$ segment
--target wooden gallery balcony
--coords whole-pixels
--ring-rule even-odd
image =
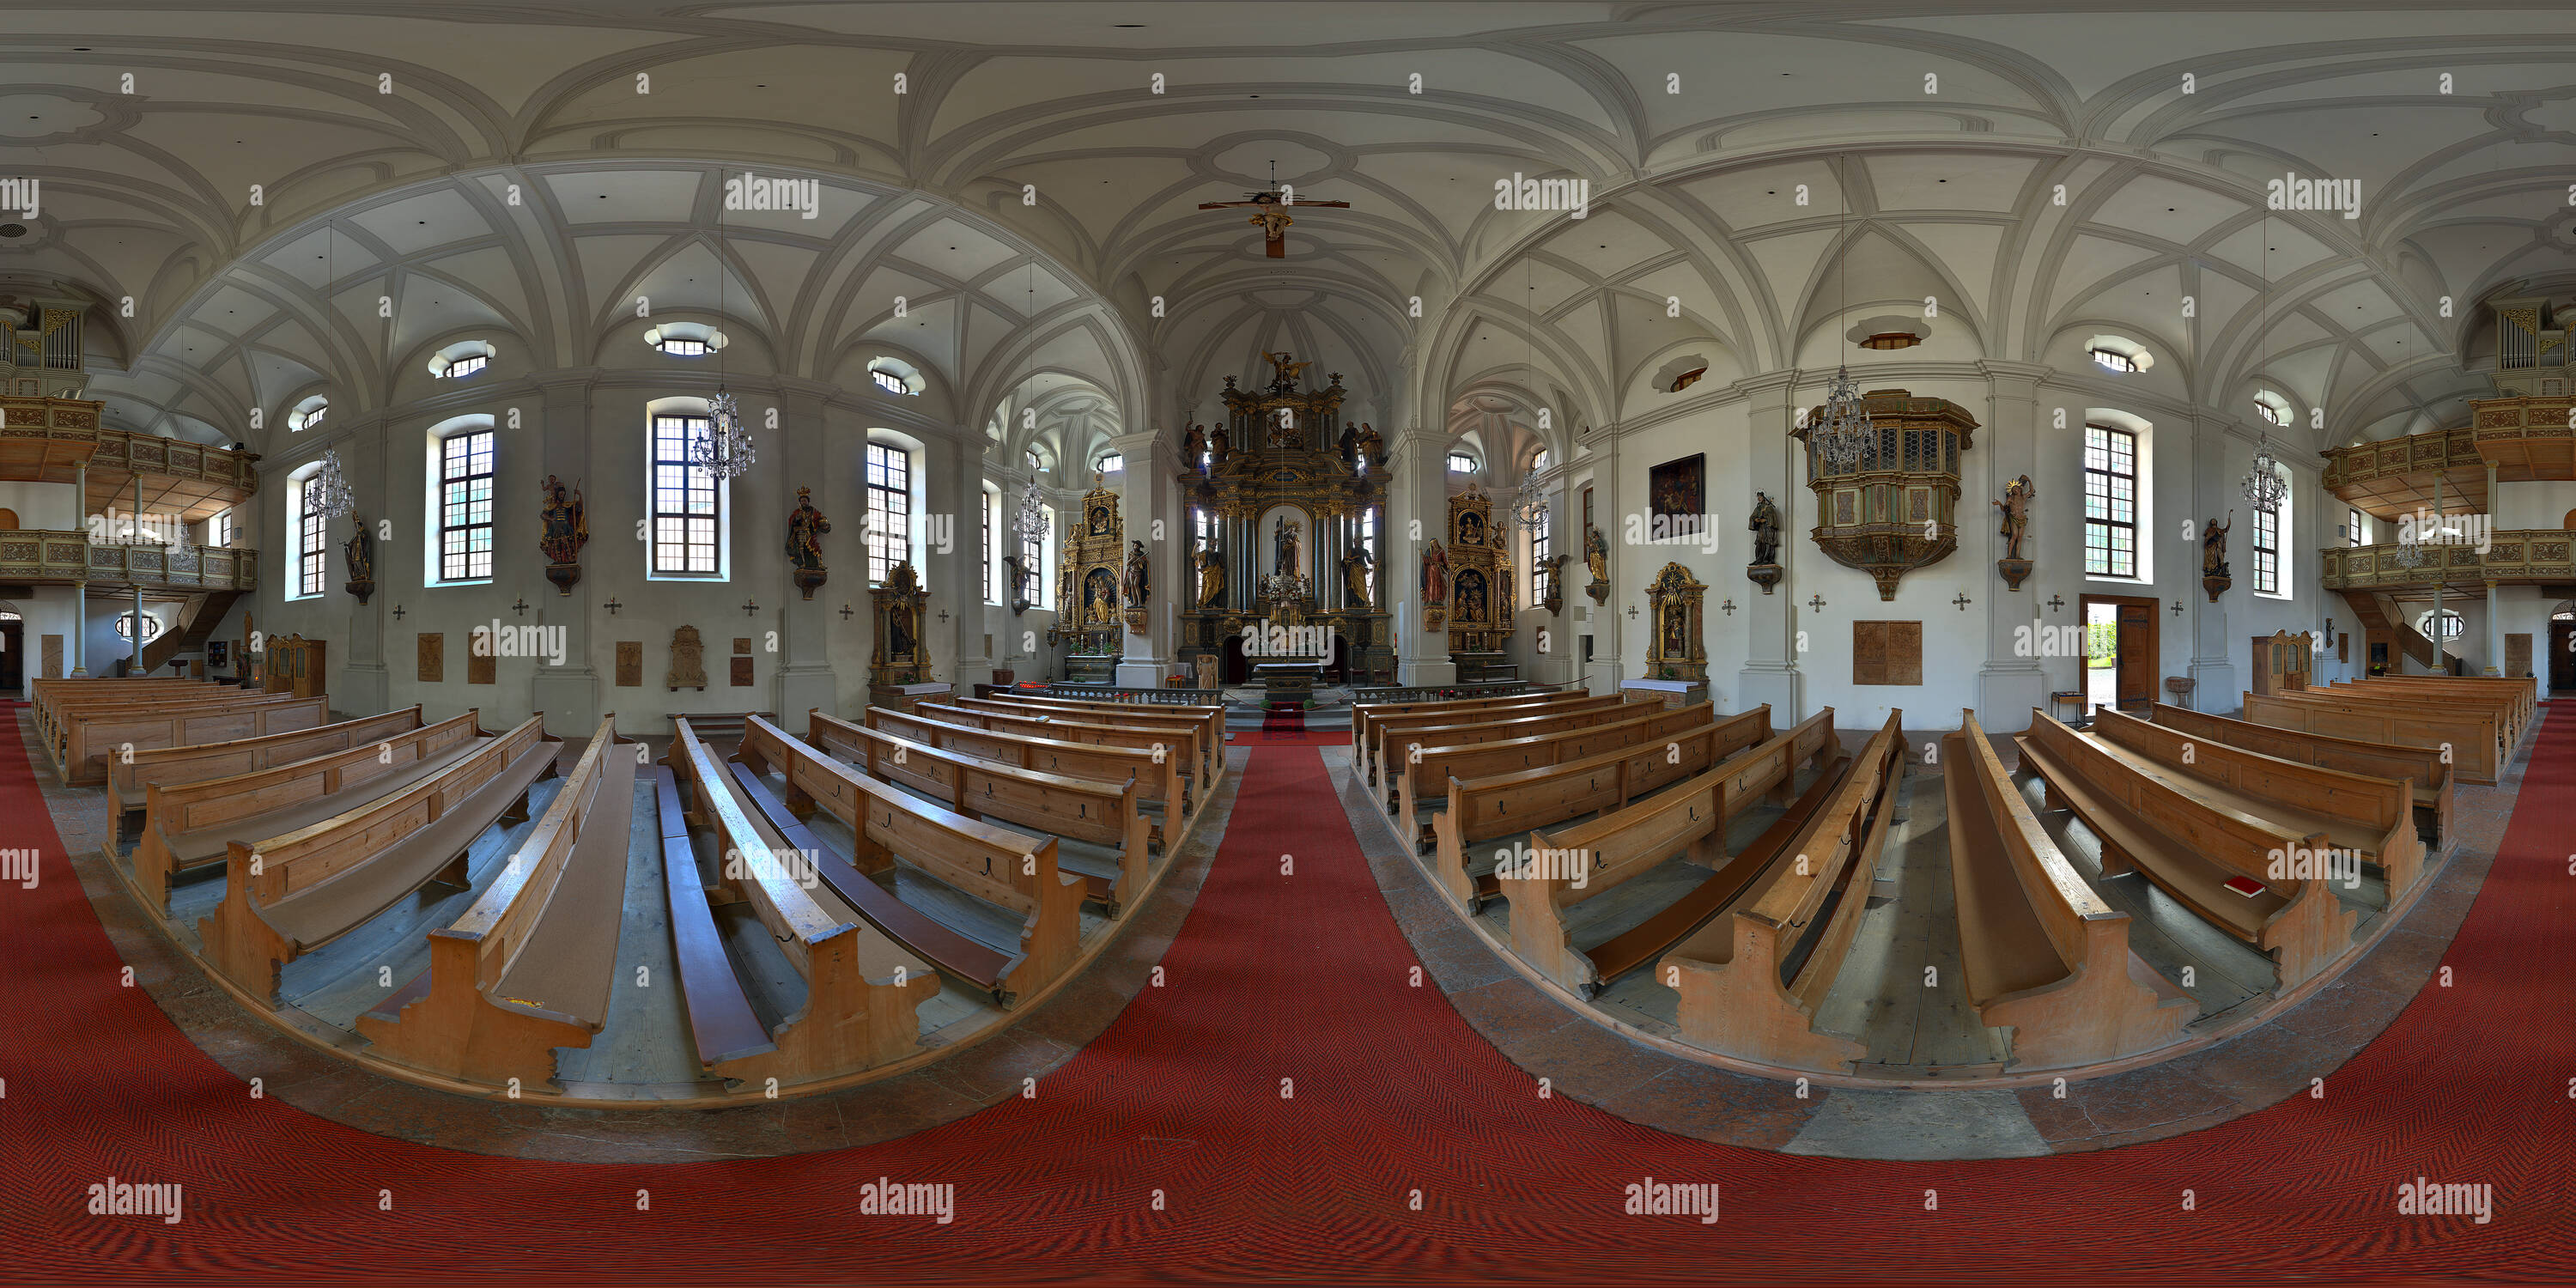
[[[101,427],[101,402],[51,397],[0,397],[0,480],[73,484],[87,466],[86,495],[80,500],[84,517],[116,512],[177,516],[196,524],[222,510],[249,500],[258,485],[257,454],[228,448]]]
[[[121,590],[139,586],[146,590],[199,591],[249,591],[257,587],[259,555],[257,551],[192,545],[168,546],[146,542],[91,542],[86,531],[0,530],[0,584],[66,584],[85,581],[93,590]]]
[[[2321,550],[2323,587],[2330,591],[2430,592],[2438,580],[2449,593],[2482,595],[2486,584],[2576,584],[2576,534],[2562,529],[2519,529],[2488,532],[2488,549],[2482,554],[2475,544],[2428,544],[2421,547],[2422,561],[2410,569],[2399,562],[2397,544],[2383,544],[2354,547],[2331,547]]]

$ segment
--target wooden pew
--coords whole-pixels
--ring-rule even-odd
[[[500,874],[453,924],[429,931],[430,966],[356,1020],[356,1031],[373,1044],[371,1054],[462,1081],[517,1090],[545,1085],[556,1077],[555,1047],[586,1048],[605,1025],[617,966],[632,814],[636,743],[617,737],[613,714],[603,719],[559,792]]]
[[[1076,720],[1114,724],[1146,722],[1142,727],[1160,728],[1175,720],[1194,722],[1201,734],[1200,743],[1206,758],[1203,781],[1212,787],[1221,781],[1225,770],[1225,708],[1222,703],[1185,705],[1057,698],[998,689],[981,699],[1041,713],[1061,712]],[[958,705],[973,706],[976,700],[960,699]]]
[[[154,693],[125,690],[76,692],[57,696],[50,702],[39,726],[46,733],[49,750],[59,759],[63,754],[67,731],[76,718],[89,715],[208,709],[237,705],[255,699],[273,699],[284,696],[230,686],[198,685],[188,689]]]
[[[213,915],[198,922],[205,962],[251,996],[279,1006],[279,972],[285,964],[359,927],[432,880],[467,885],[464,858],[473,841],[496,822],[524,820],[529,788],[551,770],[562,741],[545,736],[541,714],[468,752],[434,775],[312,825],[254,843],[229,842],[225,896]]]
[[[925,801],[859,773],[756,717],[749,722],[737,756],[749,779],[741,784],[760,814],[789,844],[818,856],[824,851],[791,812],[797,805],[818,805],[846,823],[857,838],[857,853],[821,872],[824,882],[876,927],[941,970],[987,991],[1005,1008],[1050,986],[1078,957],[1083,881],[1058,869],[1056,838],[1031,838]],[[868,877],[891,871],[898,857],[963,893],[1017,914],[1022,920],[1015,945],[1001,951],[957,933]],[[787,782],[789,796],[782,800],[757,777],[774,768]]]
[[[1109,712],[1077,711],[1032,707],[1010,699],[957,698],[950,704],[962,709],[1019,718],[1089,727],[1109,727],[1153,736],[1145,745],[1166,744],[1170,755],[1180,759],[1202,799],[1217,780],[1211,765],[1222,765],[1224,756],[1221,724],[1211,740],[1208,721],[1193,715],[1157,716],[1152,709],[1129,704]]]
[[[1155,792],[1168,789],[1173,770],[1168,756],[1158,763],[1150,750],[1069,742],[950,725],[922,717],[871,707],[863,712],[867,728],[949,752],[1002,765],[1114,785],[1136,782],[1141,803],[1164,805],[1164,816],[1178,826],[1179,818]],[[1162,821],[1149,823],[1148,840],[1157,847],[1167,844]]]
[[[2278,970],[2277,993],[2286,994],[2348,951],[2357,914],[2342,908],[2323,873],[2280,879],[2271,876],[2274,859],[2330,845],[2323,833],[2305,833],[2210,802],[2186,780],[2116,747],[2093,741],[2034,709],[2034,723],[2014,740],[2024,766],[2040,774],[2053,807],[2071,809],[2101,841],[2106,879],[2137,871],[2214,926],[2274,956]],[[2263,884],[2261,892],[2247,897],[2226,885],[2235,876]]]
[[[702,1072],[730,1062],[773,1052],[776,1048],[744,992],[714,919],[685,819],[681,789],[668,764],[651,766],[674,952],[674,965]]]
[[[1730,906],[1664,956],[1661,972],[1680,995],[1679,1024],[1683,1041],[1711,1050],[1769,1064],[1840,1072],[1866,1054],[1865,1046],[1848,1036],[1813,1028],[1813,1016],[1829,991],[1862,916],[1901,791],[1904,751],[1898,710],[1889,719],[1846,769],[1829,797],[1770,857],[1763,871]]]
[[[109,766],[109,794],[122,826],[128,813],[139,817],[146,805],[145,788],[153,783],[169,786],[242,774],[396,736],[422,727],[422,708],[417,704],[399,711],[262,736],[171,747],[136,750],[131,757],[112,757]]]
[[[2388,686],[2402,686],[2430,693],[2459,692],[2487,696],[2500,695],[2510,700],[2516,732],[2526,729],[2535,718],[2538,698],[2536,677],[2517,677],[2381,675],[2338,682],[2335,687],[2366,688]]]
[[[2090,887],[2040,826],[1971,711],[1963,711],[1963,729],[1942,738],[1948,837],[1965,990],[1983,1025],[2009,1030],[2010,1070],[2018,1071],[2087,1065],[2124,1057],[2178,1041],[2200,1010],[2193,999],[2130,949],[2130,915],[2113,908]]]
[[[2528,703],[2528,683],[2521,681],[2461,679],[2375,677],[2340,681],[2319,691],[2331,694],[2355,693],[2374,698],[2386,697],[2413,704],[2484,710],[2496,714],[2500,738],[2508,752],[2518,744],[2534,709]]]
[[[2419,834],[2431,845],[2443,844],[2450,835],[2457,778],[2439,750],[2386,743],[2356,741],[2280,729],[2157,703],[2151,708],[2154,722],[2192,736],[2277,757],[2370,777],[2407,780],[2412,787]]]
[[[2415,882],[2424,867],[2425,849],[2413,823],[2413,789],[2409,781],[2365,776],[2275,757],[2195,736],[2123,713],[2098,714],[2090,735],[2157,763],[2178,775],[2202,781],[2204,795],[2229,807],[2299,831],[2327,835],[2333,845],[2383,869],[2391,903]]]
[[[1352,708],[1353,769],[1365,781],[1374,781],[1369,760],[1372,744],[1371,731],[1377,721],[1415,714],[1459,713],[1513,706],[1541,708],[1554,703],[1580,700],[1592,696],[1579,687],[1548,692],[1427,701],[1355,704]]]
[[[1463,713],[1432,713],[1383,718],[1373,724],[1369,735],[1376,748],[1371,754],[1372,786],[1379,791],[1392,793],[1392,778],[1410,747],[1498,740],[1543,730],[1570,727],[1623,718],[1633,706],[1647,705],[1613,695],[1581,698],[1534,707],[1503,707]],[[1468,730],[1500,730],[1483,737],[1467,735]]]
[[[1790,799],[1790,817],[1800,821],[1816,812],[1835,783],[1842,754],[1828,707],[1812,718],[1678,785],[1558,832],[1533,834],[1530,850],[1536,864],[1496,871],[1495,891],[1508,902],[1513,949],[1522,959],[1560,985],[1587,996],[1673,947],[1746,889],[1796,828],[1776,826],[1739,856],[1726,854],[1726,826],[1764,800]],[[1641,876],[1684,851],[1712,873],[1698,886],[1642,923],[1587,952],[1574,947],[1565,920],[1569,908]],[[1819,773],[1808,795],[1795,794],[1796,767],[1812,761]]]
[[[770,1032],[771,1049],[726,1058],[709,1071],[759,1090],[834,1077],[902,1059],[920,1050],[918,1006],[939,994],[939,973],[833,900],[830,910],[783,864],[773,860],[775,842],[754,824],[728,775],[683,718],[677,721],[669,766],[694,810],[683,811],[687,822],[712,829],[720,853],[719,884],[757,916],[807,987],[805,1006],[777,1023]],[[816,869],[839,860],[818,852]]]
[[[226,690],[241,692],[237,687],[191,679],[60,678],[56,679],[33,678],[26,681],[29,704],[38,730],[51,737],[53,708],[66,697],[92,696],[145,697],[157,695],[189,696]]]
[[[963,816],[1001,819],[1069,838],[1104,845],[1120,852],[1117,878],[1085,877],[1085,898],[1101,903],[1113,919],[1142,896],[1149,873],[1150,822],[1144,815],[1140,785],[1133,775],[1120,784],[1041,772],[945,750],[887,732],[842,721],[815,710],[809,713],[808,744],[854,764],[871,778],[907,785],[936,798]]]
[[[1448,807],[1431,818],[1435,880],[1473,916],[1486,898],[1500,894],[1499,881],[1490,874],[1469,875],[1467,845],[1616,809],[1667,785],[1688,779],[1771,737],[1767,703],[1753,710],[1671,733],[1660,744],[1651,739],[1564,760],[1554,765],[1463,778],[1454,767],[1447,781]]]
[[[297,698],[289,694],[238,694],[233,697],[146,700],[142,702],[62,706],[55,767],[65,783],[78,786],[97,786],[108,781],[108,762],[121,757],[122,750],[180,746],[310,729],[330,721],[328,696]]]
[[[232,776],[178,784],[148,784],[145,790],[146,812],[132,861],[136,893],[156,915],[168,912],[170,885],[182,871],[224,861],[230,841],[295,831],[439,772],[493,735],[479,728],[478,710],[353,747]]]
[[[1023,744],[1015,750],[990,739],[979,742],[942,735],[936,740],[940,747],[1048,772],[1120,782],[1131,771],[1145,784],[1147,801],[1163,804],[1166,823],[1175,829],[1192,807],[1187,760],[1165,739],[1155,734],[1086,723],[1031,719],[986,711],[973,711],[941,704],[921,703],[910,715],[911,729],[919,730],[922,722],[1016,738]],[[1115,749],[1136,754],[1110,757],[1069,753],[1060,747],[1033,747],[1036,742]],[[871,707],[866,718],[871,728],[890,728],[875,713],[884,709]],[[894,731],[925,741],[915,733],[896,727]]]
[[[751,718],[775,719],[774,713],[762,711],[725,713],[695,712],[671,714],[665,717],[675,726],[683,719],[688,721],[693,731],[702,741],[711,738],[737,739],[741,736],[746,723]]]
[[[1434,844],[1434,834],[1416,818],[1416,811],[1434,787],[1444,787],[1451,777],[1472,778],[1548,766],[1647,741],[1658,741],[1714,722],[1714,710],[1706,705],[1668,709],[1657,703],[1626,703],[1559,717],[1523,717],[1492,725],[1447,726],[1407,734],[1385,729],[1386,736],[1406,739],[1401,748],[1389,743],[1390,807],[1399,829],[1424,849]]]
[[[2507,750],[2492,712],[2369,698],[2328,688],[2261,696],[2245,693],[2242,718],[2251,723],[2355,741],[2392,743],[2448,753],[2454,774],[2463,782],[2486,785],[2496,784]]]

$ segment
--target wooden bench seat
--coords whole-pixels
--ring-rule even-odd
[[[949,704],[965,710],[1038,721],[1050,727],[1059,725],[1084,729],[1110,728],[1145,736],[1145,742],[1126,745],[1164,746],[1168,755],[1180,759],[1197,793],[1203,798],[1216,779],[1208,767],[1223,760],[1222,733],[1213,744],[1209,739],[1207,721],[1193,716],[1157,717],[1130,713],[1135,710],[1104,712],[1032,708],[1007,699],[960,698]],[[1070,740],[1099,742],[1098,738],[1078,737]]]
[[[195,679],[97,678],[36,679],[27,680],[25,689],[36,728],[50,744],[54,728],[54,709],[66,699],[97,697],[195,696],[225,692],[237,694],[243,691],[235,686]]]
[[[1099,737],[1103,727],[1077,723],[1059,725],[926,703],[908,715],[871,706],[863,713],[868,727],[887,730],[949,750],[1047,772],[1119,783],[1136,775],[1148,803],[1162,806],[1165,824],[1176,830],[1193,804],[1183,759],[1152,735],[1109,729],[1110,738]]]
[[[1221,782],[1225,771],[1225,708],[1222,703],[1189,705],[1060,698],[997,689],[978,698],[1040,713],[1061,712],[1076,720],[1162,729],[1177,721],[1191,724],[1198,730],[1203,759],[1203,782],[1212,787]],[[973,701],[959,698],[958,705],[973,706]]]
[[[1963,730],[1942,737],[1948,839],[1965,990],[1983,1025],[2009,1030],[2010,1068],[2016,1071],[2080,1066],[2117,1059],[2178,1041],[2199,1012],[2197,1002],[2130,949],[2130,916],[2111,907],[2090,887],[2040,826],[1970,711],[1963,710]]]
[[[1489,750],[1512,744],[1482,744],[1475,755],[1463,755],[1446,765],[1447,808],[1431,817],[1434,877],[1447,894],[1473,916],[1483,900],[1501,892],[1496,877],[1472,872],[1469,845],[1616,810],[1663,787],[1708,771],[1739,751],[1770,739],[1769,706],[1719,720],[1706,705],[1682,709],[1709,723],[1684,722],[1660,735],[1641,734],[1586,755],[1569,756],[1555,764],[1475,775],[1469,763]]]
[[[2451,832],[2457,781],[2449,764],[2438,749],[2344,739],[2265,726],[2159,703],[2152,707],[2153,722],[2188,735],[2284,759],[2366,776],[2408,781],[2412,793],[2418,833],[2428,845],[2444,845]]]
[[[1556,703],[1581,700],[1593,696],[1578,687],[1547,692],[1408,702],[1362,703],[1353,705],[1351,719],[1354,774],[1363,781],[1375,782],[1370,757],[1374,744],[1372,732],[1378,722],[1410,715],[1455,714],[1508,706],[1521,706],[1537,709]]]
[[[1678,1025],[1682,1040],[1701,1048],[1771,1065],[1840,1073],[1867,1053],[1854,1037],[1815,1028],[1813,1019],[1836,977],[1865,910],[1876,867],[1899,803],[1904,762],[1900,712],[1895,711],[1840,775],[1831,795],[1776,850],[1742,895],[1662,958],[1661,974],[1680,995]]]
[[[2216,804],[2186,780],[2117,747],[2092,741],[2034,709],[2034,724],[2014,740],[2024,765],[2041,775],[2052,807],[2071,809],[2101,841],[2106,879],[2137,871],[2210,924],[2272,955],[2279,971],[2276,993],[2286,994],[2349,950],[2357,914],[2341,907],[2323,873],[2274,877],[2276,859],[2327,845],[2324,835],[2302,832]],[[2227,886],[2239,876],[2263,886],[2250,897]]]
[[[2410,783],[2328,769],[2206,740],[2120,712],[2100,713],[2087,737],[2107,742],[2198,781],[2204,797],[2243,813],[2266,818],[2299,832],[2324,835],[2336,846],[2383,870],[2391,903],[2421,874],[2426,851],[2413,823],[2413,793]]]
[[[2252,723],[2355,741],[2392,743],[2449,753],[2454,774],[2466,783],[2494,785],[2510,752],[2492,711],[2367,696],[2349,691],[2314,689],[2262,695],[2243,694],[2243,718]]]
[[[1149,874],[1150,823],[1144,813],[1139,783],[1132,775],[1123,785],[1041,772],[949,751],[826,716],[818,710],[809,713],[808,744],[852,764],[873,779],[910,786],[968,817],[996,819],[1111,848],[1119,854],[1116,877],[1084,875],[1085,899],[1101,904],[1113,919],[1142,896]]]
[[[809,887],[778,861],[743,861],[774,855],[780,842],[754,824],[734,782],[684,718],[676,722],[670,767],[692,809],[682,813],[690,825],[710,828],[719,854],[718,884],[758,918],[807,988],[803,1005],[770,1028],[770,1049],[738,1055],[710,1067],[711,1074],[739,1082],[745,1095],[765,1095],[782,1087],[832,1078],[904,1059],[920,1050],[919,1005],[937,996],[941,986],[938,972],[867,923],[827,890]],[[831,857],[818,854],[817,870]]]
[[[1531,717],[1490,725],[1454,726],[1396,734],[1406,741],[1388,754],[1389,808],[1401,832],[1414,839],[1418,848],[1430,848],[1436,842],[1429,825],[1417,815],[1452,777],[1480,777],[1554,765],[1613,749],[1671,737],[1713,723],[1715,711],[1706,704],[1668,709],[1657,703],[1625,703],[1553,718]]]
[[[1493,877],[1494,893],[1508,902],[1512,948],[1523,960],[1559,985],[1587,996],[1672,946],[1744,889],[1768,861],[1768,854],[1726,855],[1726,826],[1765,799],[1782,800],[1800,764],[1814,761],[1823,785],[1841,754],[1829,709],[1677,785],[1554,833],[1533,832],[1529,845],[1532,866],[1498,867]],[[1635,879],[1682,853],[1712,873],[1679,900],[1588,952],[1575,946],[1566,918],[1572,908]],[[1818,802],[1799,801],[1790,813],[1811,812]]]
[[[146,786],[145,819],[130,863],[138,896],[157,914],[168,912],[170,887],[185,870],[223,861],[231,841],[291,833],[441,772],[493,736],[479,728],[479,711],[337,751],[229,777]]]
[[[130,759],[119,755],[109,765],[109,795],[121,822],[126,814],[139,815],[146,805],[146,786],[155,783],[174,785],[242,774],[364,744],[422,728],[422,709],[418,704],[402,710],[304,729],[246,738],[136,751]]]
[[[715,922],[684,816],[684,804],[678,783],[668,765],[651,766],[653,782],[673,946],[673,961],[701,1070],[774,1051],[776,1047],[745,993]]]
[[[1390,792],[1392,779],[1410,748],[1507,739],[1532,733],[1623,718],[1636,703],[1617,695],[1601,697],[1584,697],[1532,707],[1511,706],[1459,713],[1445,712],[1380,719],[1372,725],[1371,784],[1376,790]]]
[[[676,727],[678,722],[685,719],[699,738],[740,738],[748,720],[752,718],[775,719],[774,712],[760,711],[723,713],[711,712],[695,712],[671,714],[666,717]]]
[[[56,771],[67,785],[101,786],[109,779],[108,764],[130,748],[136,750],[223,741],[314,728],[329,721],[329,700],[323,696],[299,698],[289,694],[240,694],[230,697],[155,698],[142,701],[61,706],[54,750]]]
[[[1056,838],[1036,838],[970,818],[866,777],[757,717],[746,728],[737,778],[759,814],[792,847],[835,862],[817,865],[824,883],[896,942],[949,974],[987,991],[1005,1009],[1051,985],[1078,957],[1083,881],[1058,869]],[[891,871],[898,858],[960,892],[1019,916],[1016,942],[1000,947],[976,943],[867,878]],[[848,826],[857,839],[855,853],[845,860],[825,850],[791,812],[799,806],[824,808]],[[773,768],[787,783],[784,799],[759,778]]]
[[[2528,681],[2492,682],[2473,679],[2371,677],[2357,680],[2346,680],[2304,691],[2334,695],[2357,694],[2367,697],[2385,697],[2410,703],[2491,711],[2496,716],[2499,735],[2507,751],[2518,745],[2533,712]]]
[[[464,886],[463,858],[474,840],[496,822],[525,819],[528,789],[552,769],[561,741],[545,736],[540,715],[459,757],[439,773],[305,828],[252,843],[229,843],[224,901],[198,924],[206,962],[247,993],[277,1006],[280,968],[355,929],[434,879]]]
[[[430,966],[356,1020],[356,1027],[378,1056],[464,1081],[516,1090],[544,1085],[556,1078],[554,1048],[586,1048],[606,1024],[616,970],[629,855],[636,759],[631,741],[617,737],[613,715],[605,717],[548,808],[500,874],[453,924],[429,931]]]

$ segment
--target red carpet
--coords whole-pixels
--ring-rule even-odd
[[[2118,1151],[2000,1162],[1925,1164],[1837,1161],[1712,1146],[1641,1129],[1537,1089],[1464,1024],[1434,987],[1407,987],[1413,959],[1361,859],[1315,752],[1255,745],[1225,841],[1192,914],[1164,959],[1168,986],[1146,989],[1102,1037],[1022,1099],[898,1142],[832,1154],[663,1166],[595,1166],[502,1160],[370,1136],[249,1095],[132,988],[65,863],[16,738],[0,738],[0,808],[12,844],[44,847],[41,886],[2,889],[0,1278],[187,1270],[292,1281],[326,1276],[553,1277],[569,1280],[1126,1279],[1650,1278],[1777,1283],[1787,1278],[2253,1280],[2447,1275],[2555,1280],[2576,1276],[2568,1171],[2576,1062],[2566,837],[2576,832],[2576,720],[2550,720],[2494,873],[2448,957],[2454,986],[2428,988],[2374,1045],[2329,1079],[2326,1099],[2299,1098],[2217,1129]],[[1622,1216],[1623,1186],[1646,1179],[1723,1183],[1723,1220]],[[857,1187],[878,1178],[956,1185],[955,1224],[858,1214]],[[2398,1215],[2394,1186],[2416,1177],[2495,1186],[2495,1221]],[[184,1185],[184,1221],[86,1214],[87,1186],[110,1179]]]

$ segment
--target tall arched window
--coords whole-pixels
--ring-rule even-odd
[[[437,441],[438,495],[436,516],[439,583],[489,581],[493,574],[493,492],[495,476],[494,432],[487,427],[451,433]]]
[[[2287,599],[2291,594],[2291,576],[2288,565],[2282,558],[2283,542],[2292,531],[2293,503],[2291,493],[2295,491],[2295,477],[2285,466],[2278,472],[2286,487],[2282,501],[2274,511],[2256,511],[2253,544],[2255,555],[2255,594]]]
[[[871,585],[883,584],[895,565],[911,561],[912,461],[909,451],[901,445],[870,441],[865,447],[865,489],[867,504],[868,579]]]
[[[2085,572],[2089,577],[2136,578],[2137,499],[2140,480],[2136,433],[2102,424],[2087,424],[2085,431],[2084,468],[2084,522]]]
[[[647,404],[651,453],[649,481],[648,577],[654,579],[721,578],[725,575],[726,485],[711,470],[690,460],[690,444],[710,433],[710,419],[703,399],[673,398]]]
[[[287,544],[293,591],[290,598],[300,599],[323,595],[327,576],[325,519],[319,507],[318,489],[312,485],[320,467],[318,462],[305,467],[290,477],[287,493]]]

